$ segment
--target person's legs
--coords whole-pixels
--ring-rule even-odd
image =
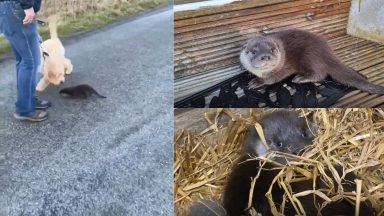
[[[35,109],[46,109],[50,107],[51,107],[51,103],[48,101],[44,100],[40,100],[37,95],[36,92],[34,97],[35,105]],[[16,52],[14,52],[16,62],[17,76],[17,80],[19,80],[19,76],[20,64],[22,59],[20,55]],[[36,75],[36,83],[39,81],[40,77],[40,73],[41,67],[38,67],[38,69]],[[17,48],[12,48],[12,50],[15,50]]]
[[[16,65],[16,77],[18,81],[19,75],[20,65],[20,64],[22,60],[22,58],[13,46],[14,45],[10,44],[11,46],[11,48],[15,57]],[[18,85],[19,83],[18,82],[16,83],[17,85],[17,90],[19,90],[19,85]]]
[[[23,25],[22,21],[24,17],[24,11],[17,2],[11,1],[13,2],[1,2],[0,7],[2,7],[1,12],[6,7],[6,15],[3,11],[3,17],[1,25],[1,29],[4,34],[10,43],[16,58],[17,80],[17,91],[16,114],[19,116],[29,116],[35,114],[35,99],[34,95],[36,86],[36,80],[38,68],[40,61],[40,45],[38,41],[37,25],[36,22],[28,25]]]

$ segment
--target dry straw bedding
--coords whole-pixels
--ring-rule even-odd
[[[304,117],[313,112],[312,119],[307,119],[316,122],[318,126],[316,138],[313,146],[307,150],[303,157],[297,157],[295,161],[286,166],[280,166],[281,171],[275,182],[285,189],[288,201],[293,203],[298,213],[303,214],[300,203],[296,197],[314,194],[321,199],[328,201],[337,200],[342,196],[359,205],[359,202],[369,198],[379,215],[384,215],[384,109],[297,109]],[[246,124],[257,125],[257,121],[263,113],[273,111],[261,109],[247,109],[241,111],[242,115],[236,114],[238,110],[213,109],[203,115],[200,121],[207,121],[209,126],[203,131],[197,133],[190,131],[186,128],[175,132],[174,141],[174,201],[176,215],[186,215],[191,204],[198,199],[207,198],[219,200],[228,175],[237,158],[246,134]],[[320,178],[329,183],[329,190],[315,190],[294,194],[290,192],[289,182]],[[340,176],[334,170],[335,164],[343,167],[344,173],[353,172],[362,178],[355,180],[357,187],[353,193],[344,193],[338,183],[344,175]],[[324,174],[326,169],[331,170],[331,176]],[[228,122],[223,120],[229,118]],[[261,160],[268,160],[268,157]],[[330,178],[335,179],[335,183]]]

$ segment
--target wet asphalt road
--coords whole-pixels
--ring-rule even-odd
[[[14,63],[12,59],[0,61],[0,216],[9,215],[173,215],[173,209],[173,165],[172,126],[173,88],[172,63],[173,43],[172,24],[173,20],[171,7],[167,7],[79,37],[65,40],[66,51],[74,66],[74,71],[62,86],[50,86],[41,97],[51,100],[55,106],[49,110],[50,117],[48,121],[41,123],[33,123],[19,122],[13,119],[16,90]],[[75,100],[61,98],[58,93],[61,88],[84,83],[90,84],[107,99]]]

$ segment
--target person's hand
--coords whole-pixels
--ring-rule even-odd
[[[34,19],[35,15],[35,13],[33,7],[32,7],[28,9],[26,9],[24,10],[25,14],[25,19],[24,17],[23,24],[26,25],[32,23]]]

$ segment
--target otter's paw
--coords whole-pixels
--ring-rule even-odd
[[[255,89],[260,87],[264,85],[264,82],[258,78],[255,78],[251,80],[248,84],[248,89]]]

